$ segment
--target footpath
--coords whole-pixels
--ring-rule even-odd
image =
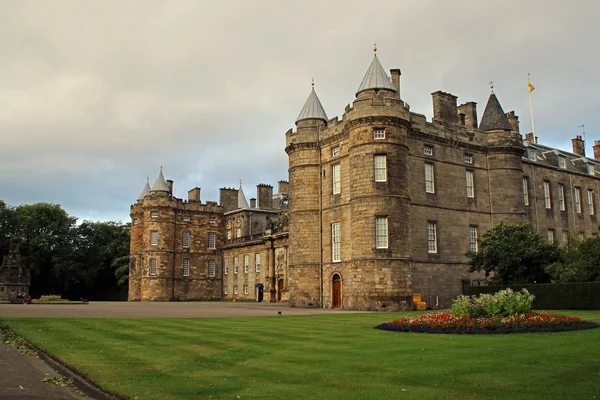
[[[65,387],[46,382],[43,382],[44,378],[60,378],[60,375],[38,357],[23,355],[14,347],[0,343],[0,400],[34,400],[47,399],[58,400],[89,399],[91,398],[77,392],[75,387],[69,386]]]

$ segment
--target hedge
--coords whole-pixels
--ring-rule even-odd
[[[463,287],[463,294],[468,295],[476,295],[482,293],[494,293],[503,289],[510,288],[515,291],[519,291],[524,288],[534,295],[535,299],[532,307],[539,310],[560,309],[600,310],[600,282],[586,282],[584,283],[544,284],[511,285],[505,286],[467,286]]]

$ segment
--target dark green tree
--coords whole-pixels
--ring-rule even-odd
[[[546,271],[551,277],[553,282],[559,283],[578,282],[594,282],[600,281],[600,235],[595,237],[587,238],[580,240],[574,238],[570,238],[568,243],[560,249],[560,261],[554,263],[547,267]]]
[[[15,223],[15,213],[13,208],[7,205],[4,201],[0,200],[0,264],[3,258],[8,252],[10,240],[11,236],[13,235]]]
[[[480,237],[478,253],[471,252],[467,253],[471,267],[471,271],[484,271],[488,277],[492,274],[492,281],[497,284],[513,284],[544,283],[550,281],[550,277],[544,269],[551,264],[559,260],[559,251],[557,243],[551,243],[544,239],[540,234],[532,232],[530,223],[514,224],[501,222]]]

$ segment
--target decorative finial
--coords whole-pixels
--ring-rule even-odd
[[[493,94],[494,84],[493,86],[494,82],[490,79],[489,84],[491,91]]]
[[[163,169],[163,165],[161,163],[160,167],[161,171]]]
[[[311,85],[314,89],[315,82],[314,84],[314,78],[312,78],[312,82]]]
[[[377,51],[377,46],[375,41],[374,43],[374,47],[373,50],[375,54]]]
[[[238,181],[240,182],[240,188],[242,185],[242,180]]]
[[[149,183],[149,176],[147,176],[147,183]]]

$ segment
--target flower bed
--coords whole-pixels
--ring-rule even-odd
[[[431,313],[418,316],[410,316],[379,325],[375,328],[378,329],[405,332],[445,333],[458,334],[489,334],[512,333],[565,331],[588,329],[599,327],[595,322],[583,321],[578,317],[532,312],[527,313],[517,313],[505,316],[472,317],[468,315],[459,315],[447,313]]]

